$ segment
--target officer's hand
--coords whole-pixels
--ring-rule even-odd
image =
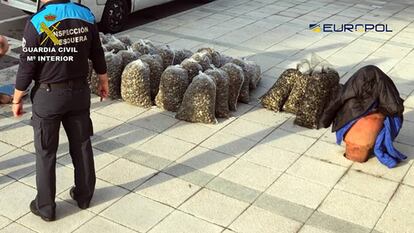
[[[107,74],[101,74],[103,75],[98,75],[99,80],[99,84],[98,89],[100,94],[101,100],[107,98],[109,94],[109,79]]]
[[[21,102],[19,103],[13,103],[12,106],[12,110],[14,117],[19,117],[23,115],[24,114],[23,109],[23,103]]]

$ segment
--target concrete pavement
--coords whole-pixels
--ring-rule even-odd
[[[192,124],[176,120],[174,114],[154,108],[146,109],[135,107],[119,101],[99,102],[99,97],[93,96],[91,114],[95,132],[93,139],[98,181],[91,209],[80,211],[67,194],[73,183],[73,169],[68,153],[66,136],[62,130],[57,169],[57,222],[46,223],[30,213],[28,206],[35,194],[35,174],[32,130],[29,124],[30,104],[25,105],[28,112],[22,119],[11,118],[9,106],[0,107],[0,232],[226,232],[278,232],[344,232],[414,232],[414,169],[413,165],[414,149],[414,39],[414,4],[409,0],[388,1],[382,0],[346,1],[314,0],[310,1],[266,0],[251,1],[241,0],[219,0],[124,32],[135,40],[145,38],[174,47],[192,49],[208,46],[231,56],[246,56],[262,65],[263,79],[250,104],[240,104],[234,116],[215,125]],[[335,139],[330,129],[310,130],[293,125],[293,116],[285,113],[274,113],[264,109],[258,104],[257,98],[267,91],[284,69],[293,67],[300,60],[309,56],[313,51],[337,67],[343,82],[360,67],[367,64],[377,65],[392,77],[406,102],[405,122],[395,145],[410,158],[395,169],[388,169],[373,158],[363,164],[353,163],[343,158],[344,148],[335,144]],[[317,33],[308,29],[309,23],[385,23],[391,26],[393,33],[371,32]],[[17,67],[13,66],[0,71],[0,83],[12,83]]]

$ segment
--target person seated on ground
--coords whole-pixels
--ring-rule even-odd
[[[9,104],[11,103],[13,99],[14,85],[2,85],[4,86],[0,86],[0,104]]]
[[[4,36],[0,35],[0,58],[4,56],[8,51],[9,47],[8,41],[7,40]]]
[[[7,39],[4,36],[0,35],[0,58],[4,56],[8,51],[9,47]],[[11,96],[6,93],[0,92],[0,104],[10,104],[12,100],[12,96]]]

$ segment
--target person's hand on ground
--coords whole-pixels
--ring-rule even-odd
[[[102,100],[107,98],[109,94],[109,79],[107,74],[100,74],[102,75],[98,75],[99,81],[98,89],[100,94],[101,100],[102,102]]]
[[[0,35],[0,57],[4,56],[8,51],[9,47],[9,45],[7,39],[3,36]]]

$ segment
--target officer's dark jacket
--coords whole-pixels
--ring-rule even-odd
[[[73,3],[68,0],[56,0],[51,2],[46,3],[39,12],[33,15],[26,25],[24,32],[22,45],[23,51],[20,56],[20,63],[16,80],[16,89],[23,91],[27,89],[32,80],[41,83],[56,83],[69,80],[82,79],[86,79],[88,72],[88,58],[92,61],[94,70],[99,74],[106,73],[106,65],[97,27],[94,16],[88,8],[79,4]]]
[[[326,107],[319,121],[318,128],[328,128],[333,122],[332,130],[333,132],[338,130],[351,121],[358,118],[370,110],[376,101],[378,111],[379,111],[387,116],[403,116],[404,109],[403,102],[396,87],[390,78],[376,66],[371,65],[363,67],[359,70],[342,86],[333,95],[330,101]]]

